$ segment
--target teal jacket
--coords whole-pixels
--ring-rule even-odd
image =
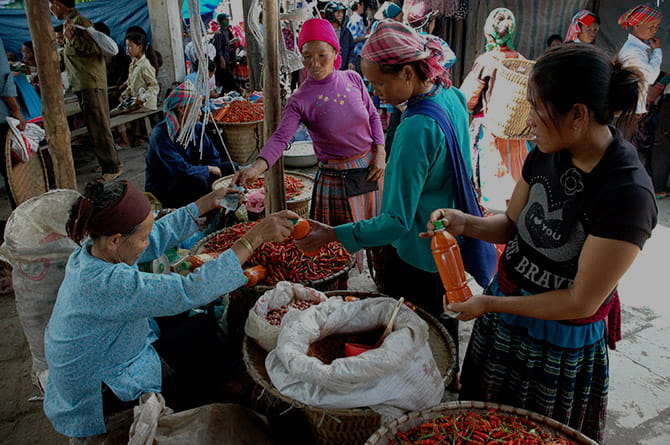
[[[453,206],[452,185],[452,168],[450,164],[445,137],[439,126],[433,119],[421,114],[402,119],[397,129],[386,170],[381,211],[378,217],[337,226],[335,230],[338,239],[350,253],[368,247],[393,245],[402,259],[413,266],[428,272],[437,272],[436,267],[432,258],[429,239],[419,238],[418,234],[426,230],[426,224],[433,210]],[[471,159],[469,149],[468,114],[464,95],[455,87],[440,90],[432,99],[446,110],[454,128],[468,171],[471,175]]]

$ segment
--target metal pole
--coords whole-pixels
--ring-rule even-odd
[[[264,126],[264,140],[268,139],[276,129],[281,119],[280,65],[278,52],[280,35],[278,2],[274,0],[263,0],[264,41],[263,56]],[[265,175],[266,207],[266,213],[272,213],[286,208],[283,159],[280,159]]]

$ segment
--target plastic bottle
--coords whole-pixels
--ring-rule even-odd
[[[291,234],[292,237],[297,240],[304,238],[309,235],[312,229],[310,222],[303,218],[299,218],[297,219],[291,219],[295,227],[294,228]],[[317,255],[319,251],[315,251],[309,252],[303,251],[303,254],[309,257],[312,257]]]
[[[460,250],[455,237],[448,232],[441,221],[434,222],[434,235],[431,241],[431,248],[434,260],[436,264],[444,287],[446,292],[444,303],[445,309],[448,303],[465,301],[473,295],[468,287],[461,255]]]
[[[243,270],[244,275],[247,277],[248,281],[245,287],[251,287],[256,285],[262,280],[266,278],[267,274],[267,269],[261,265],[257,265]]]

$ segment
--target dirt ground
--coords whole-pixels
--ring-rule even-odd
[[[667,248],[670,244],[670,198],[659,202],[659,224],[652,238],[620,286],[623,303],[624,338],[617,350],[610,353],[611,369],[610,400],[607,431],[609,445],[644,444],[670,444],[670,310],[664,278],[668,273]],[[40,401],[28,401],[38,393],[32,385],[30,377],[31,356],[17,317],[13,293],[0,294],[0,376],[0,444],[66,444],[67,439],[55,432],[44,415]],[[119,152],[126,169],[122,178],[130,180],[142,188],[144,184],[144,148],[134,148]],[[85,182],[96,176],[92,171],[92,154],[75,150],[75,160],[80,190]],[[372,291],[374,285],[366,274],[352,277],[348,285],[353,290]],[[4,191],[0,189],[0,220],[6,220],[10,212]],[[461,350],[464,351],[471,323],[463,323],[461,334]],[[0,268],[0,277],[8,273],[6,269]]]

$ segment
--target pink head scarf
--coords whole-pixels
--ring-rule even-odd
[[[421,69],[431,81],[442,84],[446,87],[450,87],[452,83],[442,63],[444,56],[442,48],[439,42],[419,34],[412,28],[395,21],[382,21],[375,31],[366,42],[361,54],[361,58],[383,65],[392,65],[405,64],[420,61]]]
[[[298,47],[301,52],[304,44],[310,41],[321,41],[329,44],[337,51],[337,57],[334,63],[334,67],[336,70],[340,68],[342,59],[340,51],[340,46],[339,41],[331,24],[327,20],[316,18],[314,19],[309,19],[303,24],[298,37]]]

